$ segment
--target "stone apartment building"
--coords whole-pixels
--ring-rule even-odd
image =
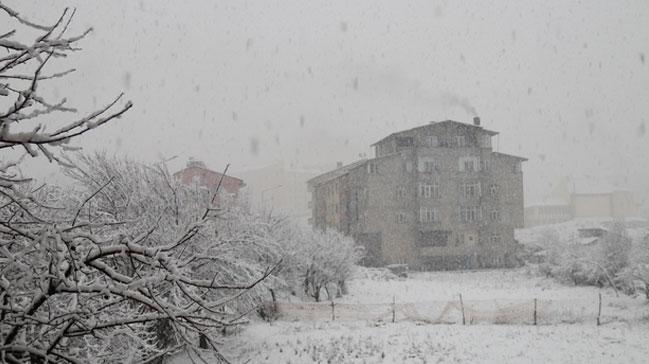
[[[451,120],[435,122],[408,130],[394,133],[373,144],[376,157],[358,161],[318,176],[307,182],[312,195],[310,204],[312,212],[311,224],[317,228],[333,228],[353,237],[366,249],[365,265],[377,265],[403,263],[422,269],[450,269],[506,266],[512,264],[516,245],[513,229],[523,227],[523,179],[521,163],[527,159],[493,151],[491,140],[498,133],[480,127],[480,118],[474,118],[472,125]]]

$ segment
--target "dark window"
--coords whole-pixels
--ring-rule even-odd
[[[448,240],[451,233],[450,231],[436,230],[431,231],[420,231],[419,234],[417,244],[421,247],[443,247],[448,245]]]
[[[409,147],[414,145],[414,142],[413,137],[397,137],[396,139],[396,143],[397,147]]]

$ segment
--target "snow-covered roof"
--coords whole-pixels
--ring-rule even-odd
[[[515,159],[522,161],[527,161],[528,159],[524,157],[517,156],[503,153],[497,152],[492,152],[492,155],[498,157],[506,158]]]
[[[371,145],[372,146],[401,135],[409,135],[419,130],[428,128],[435,129],[445,125],[460,125],[465,127],[469,127],[482,132],[489,135],[493,136],[498,134],[498,132],[492,131],[471,123],[464,123],[452,120],[446,120],[439,122],[432,122],[428,124],[397,132],[392,133]]]
[[[347,165],[325,173],[317,176],[307,181],[308,185],[312,186],[321,184],[333,179],[341,176],[347,173],[351,170],[363,164],[369,160],[367,159],[363,159]]]
[[[175,178],[176,177],[180,175],[185,171],[191,169],[197,169],[205,171],[219,178],[224,175],[224,178],[228,178],[238,180],[240,184],[245,184],[243,180],[240,178],[235,177],[227,174],[223,175],[223,173],[214,171],[209,169],[210,168],[203,167],[196,165],[190,165],[172,174]]]

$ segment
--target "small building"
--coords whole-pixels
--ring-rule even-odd
[[[554,224],[568,221],[572,219],[572,211],[570,206],[560,201],[545,201],[542,203],[536,204],[525,207],[525,227],[532,227],[536,226]]]
[[[530,227],[560,223],[578,218],[599,218],[622,219],[637,217],[639,213],[639,205],[632,192],[623,190],[603,191],[596,192],[582,189],[578,192],[574,192],[569,195],[569,201],[565,202],[554,200],[532,205],[525,207],[525,226]]]
[[[228,195],[234,197],[239,196],[241,189],[245,187],[244,180],[230,176],[208,169],[204,162],[198,160],[190,159],[185,168],[173,174],[174,177],[181,183],[189,186],[194,185],[205,188],[211,191],[215,190],[217,186],[221,183],[219,190],[221,194]]]
[[[570,206],[573,218],[602,217],[609,217],[615,219],[633,217],[637,217],[639,208],[633,195],[630,191],[617,190],[608,192],[574,193],[571,196]]]
[[[474,122],[468,124],[450,120],[430,123],[419,127],[394,133],[373,144],[375,151],[374,158],[360,160],[318,176],[307,182],[311,193],[312,225],[319,229],[332,228],[351,236],[365,247],[366,257],[363,263],[367,265],[405,264],[424,269],[448,269],[508,266],[514,264],[514,255],[518,246],[514,239],[514,229],[523,227],[523,177],[521,165],[525,158],[497,152],[492,149],[491,138],[499,133],[482,128],[479,118],[474,118]]]

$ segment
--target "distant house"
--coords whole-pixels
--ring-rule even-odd
[[[243,180],[235,177],[230,176],[208,169],[204,162],[198,160],[190,159],[185,168],[177,172],[172,175],[181,183],[190,186],[194,185],[205,188],[211,191],[214,191],[221,180],[221,184],[219,188],[220,193],[232,196],[239,196],[241,189],[246,186]]]
[[[525,207],[525,212],[524,216],[525,220],[525,226],[530,227],[553,224],[564,222],[572,219],[572,212],[570,206],[560,201],[543,201],[545,202]]]
[[[475,118],[473,124],[447,120],[393,133],[374,144],[375,158],[358,161],[313,178],[308,183],[311,193],[312,225],[317,228],[333,228],[353,237],[366,248],[365,265],[403,264],[424,269],[446,269],[508,266],[513,263],[517,245],[514,239],[514,229],[523,226],[523,177],[521,165],[525,158],[496,152],[492,148],[491,139],[497,132],[485,129],[480,124],[480,118]]]
[[[634,217],[638,217],[639,205],[635,199],[632,192],[623,190],[601,191],[590,191],[582,189],[578,192],[574,192],[569,195],[569,201],[563,202],[554,200],[550,203],[541,203],[527,206],[525,209],[525,227],[553,224],[567,221],[577,218],[606,218],[617,219]]]
[[[570,204],[573,217],[577,218],[584,217],[604,217],[619,218],[634,217],[638,215],[638,205],[634,199],[633,194],[629,191],[613,191],[609,192],[575,193],[571,194],[571,200]]]

